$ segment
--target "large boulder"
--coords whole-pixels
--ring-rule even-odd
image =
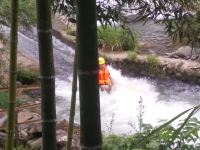
[[[189,47],[191,46],[184,46],[180,47],[177,51],[170,53],[166,53],[166,55],[172,58],[187,58],[187,59],[191,58],[195,59],[199,57],[200,53],[200,49],[194,48]]]

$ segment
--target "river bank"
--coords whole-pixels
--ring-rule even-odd
[[[114,67],[120,69],[122,73],[123,74],[129,77],[148,77],[152,78],[169,79],[175,79],[188,83],[196,84],[200,84],[200,63],[195,61],[181,59],[169,58],[161,56],[149,55],[138,55],[134,57],[136,58],[130,58],[127,53],[115,54],[111,54],[100,52],[101,55],[107,58],[109,63]]]
[[[180,51],[177,46],[173,46],[173,43],[170,44],[170,40],[167,40],[167,46],[166,50],[163,44],[160,50],[155,48],[155,43],[153,44],[149,41],[145,42],[143,38],[139,43],[139,53],[133,56],[128,52],[110,52],[99,49],[99,55],[103,56],[108,60],[108,64],[110,64],[114,67],[120,69],[122,73],[130,77],[148,77],[166,79],[176,79],[185,82],[195,84],[200,84],[200,73],[199,54],[191,56],[189,57],[190,53],[187,48],[186,50]],[[75,37],[66,34],[64,30],[66,27],[67,21],[59,17],[53,20],[53,26],[54,36],[58,38],[62,41],[70,46],[75,47]],[[158,26],[160,33],[163,29],[159,26]],[[159,40],[163,40],[165,36]],[[172,58],[173,55],[176,58]],[[192,59],[193,56],[196,59]],[[151,26],[155,28],[152,24]],[[156,32],[158,31],[153,31]],[[157,39],[152,39],[155,40]]]

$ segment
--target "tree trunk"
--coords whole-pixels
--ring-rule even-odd
[[[8,112],[8,116],[7,131],[7,135],[6,150],[11,150],[13,149],[14,141],[15,123],[15,112],[16,94],[16,86],[17,68],[17,48],[18,34],[17,36],[18,28],[18,0],[12,0],[11,3],[11,23],[10,42],[10,60],[9,79],[9,93]]]
[[[85,150],[86,149],[92,149],[97,150],[101,149],[102,145],[101,125],[100,112],[99,90],[98,81],[98,64],[97,57],[98,59],[97,42],[97,35],[96,12],[96,0],[86,0],[88,1],[81,0],[77,0],[78,8],[77,36],[78,52],[78,71],[79,79],[80,113],[80,139],[81,149]]]
[[[52,32],[51,11],[51,1],[49,0],[37,0],[37,24],[38,36],[39,50],[40,70],[41,80],[42,102],[41,106],[42,116],[42,128],[43,140],[42,142],[43,146],[43,150],[56,150],[56,119],[55,98],[55,75],[54,66],[53,55],[52,36]]]
[[[73,73],[72,89],[71,105],[70,108],[69,126],[68,129],[67,133],[68,132],[67,148],[67,150],[71,150],[71,149],[73,134],[74,119],[75,113],[76,100],[77,84],[77,51],[76,49],[74,58]]]

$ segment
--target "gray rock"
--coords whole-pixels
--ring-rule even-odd
[[[200,53],[200,49],[194,48],[193,49],[189,46],[184,46],[180,47],[177,51],[170,53],[166,53],[166,55],[172,58],[190,58],[194,60],[195,59],[199,57]]]
[[[65,130],[59,129],[56,131],[56,137],[58,142],[63,141],[65,141],[66,143],[67,139],[67,132]]]
[[[7,114],[4,113],[6,112],[1,112],[0,115],[0,128],[5,128],[6,127],[7,119]]]
[[[27,142],[27,147],[31,149],[35,149],[38,150],[42,148],[42,137],[40,138],[32,139]]]
[[[1,147],[5,146],[4,143],[5,145],[6,137],[6,133],[0,132],[0,145]],[[0,148],[0,150],[1,150],[1,149]]]

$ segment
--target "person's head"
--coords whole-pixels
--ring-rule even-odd
[[[99,60],[99,67],[100,69],[104,68],[105,64],[106,63],[104,58],[103,57],[99,57],[98,62]]]

